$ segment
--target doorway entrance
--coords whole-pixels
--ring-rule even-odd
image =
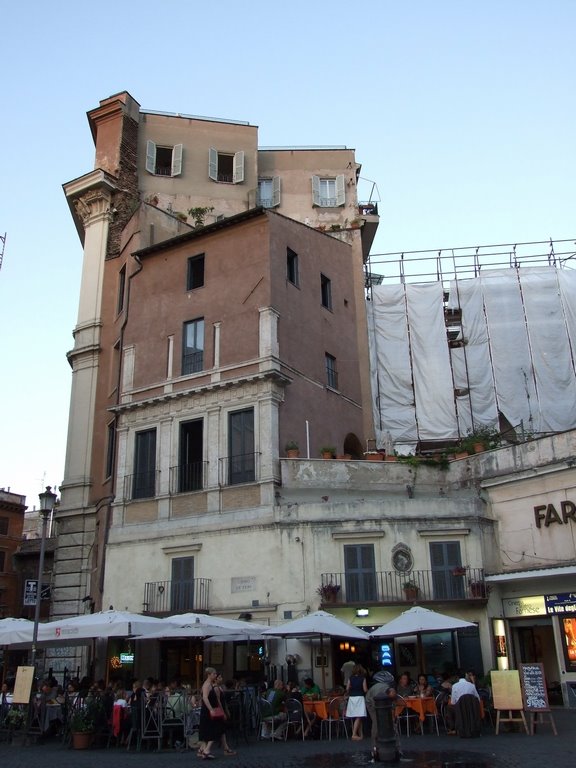
[[[510,622],[514,664],[515,668],[522,663],[533,663],[538,662],[543,664],[550,704],[562,705],[562,698],[560,686],[560,677],[551,618],[532,618],[527,620],[516,619]]]

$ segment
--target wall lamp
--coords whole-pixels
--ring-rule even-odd
[[[368,617],[370,612],[368,608],[358,608],[356,611],[356,616],[359,617]]]

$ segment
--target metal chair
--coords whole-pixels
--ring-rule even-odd
[[[276,718],[274,714],[272,705],[265,697],[260,697],[259,702],[259,734],[258,739],[265,739],[269,738],[273,741],[275,740],[274,731]],[[269,727],[269,734],[264,732],[265,727]]]
[[[439,713],[437,703],[438,696],[442,695],[440,693],[436,698],[433,703],[433,712],[425,712],[425,720],[422,726],[421,732],[424,736],[424,727],[427,721],[432,721],[431,733],[433,732],[432,727],[435,727],[437,735],[439,737],[439,732],[438,721]]]
[[[304,734],[305,730],[303,706],[298,699],[290,698],[285,701],[285,707],[287,718],[285,722],[284,733],[284,740],[286,741],[288,736],[289,730],[292,729],[294,735],[297,736],[301,735],[303,742],[305,738]]]
[[[336,735],[339,736],[342,728],[346,738],[349,738],[345,715],[346,705],[346,698],[343,696],[338,696],[330,700],[327,706],[328,717],[320,721],[320,735],[322,739],[323,732],[328,731],[328,739],[331,740],[332,736],[332,728],[334,727],[336,731]]]
[[[402,706],[403,708],[396,717],[396,722],[397,720],[400,735],[402,735],[402,723],[404,723],[406,730],[406,736],[410,738],[411,725],[420,724],[420,720],[418,715],[414,710],[409,707],[408,703],[404,697],[398,695],[396,698],[396,708]]]
[[[484,711],[484,721],[490,720],[490,724],[494,729],[494,723],[492,711],[492,705],[491,694],[489,690],[482,688],[478,688],[478,693],[482,702]]]

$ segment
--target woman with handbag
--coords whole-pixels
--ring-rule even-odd
[[[220,701],[219,690],[216,685],[217,671],[211,667],[207,667],[205,671],[205,679],[201,691],[202,696],[199,729],[199,741],[205,744],[198,751],[198,757],[205,759],[214,759],[211,749],[214,741],[219,741],[224,733],[226,716]]]

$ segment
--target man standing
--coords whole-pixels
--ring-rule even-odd
[[[343,664],[341,668],[341,672],[343,684],[344,688],[346,688],[350,677],[355,666],[355,661],[351,659]]]

